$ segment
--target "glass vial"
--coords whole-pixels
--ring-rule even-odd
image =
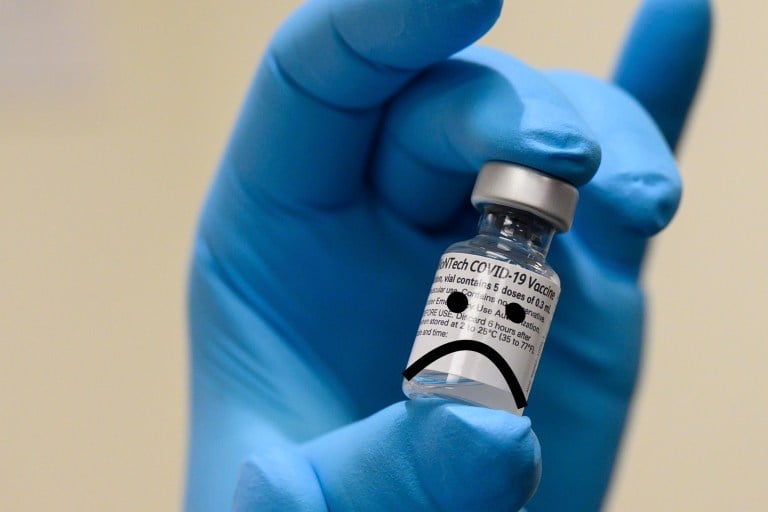
[[[404,376],[403,391],[408,398],[440,397],[471,404],[506,410],[515,414],[523,413],[560,291],[559,278],[545,260],[555,231],[567,231],[570,227],[578,198],[577,188],[532,169],[503,162],[488,162],[479,173],[472,195],[472,202],[481,212],[478,235],[471,239],[451,245],[442,256],[430,292]]]

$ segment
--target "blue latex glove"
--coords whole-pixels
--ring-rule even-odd
[[[194,511],[239,511],[470,511],[517,510],[528,502],[541,477],[540,440],[545,464],[538,493],[528,506],[530,510],[596,510],[605,493],[636,379],[642,338],[643,300],[638,278],[647,238],[668,224],[679,201],[680,183],[672,154],[704,65],[709,29],[709,5],[703,0],[653,0],[644,3],[618,67],[615,85],[573,73],[542,73],[495,51],[466,48],[492,26],[501,9],[501,0],[320,0],[307,3],[279,30],[259,68],[202,214],[191,268],[189,302],[192,366],[191,429],[186,509]],[[437,400],[401,401],[401,378],[439,256],[450,243],[473,236],[477,215],[467,200],[477,171],[487,160],[507,160],[543,170],[583,187],[574,228],[554,242],[549,261],[561,276],[563,292],[527,408],[530,418]]]

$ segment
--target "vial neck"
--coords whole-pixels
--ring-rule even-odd
[[[479,221],[479,234],[495,238],[500,249],[521,251],[538,258],[544,259],[548,252],[551,241],[555,233],[554,227],[547,221],[529,212],[511,207],[495,205],[485,206]]]

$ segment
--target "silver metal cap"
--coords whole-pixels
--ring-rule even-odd
[[[556,230],[563,232],[570,229],[578,199],[578,190],[571,184],[551,177],[531,168],[505,162],[493,161],[485,164],[477,177],[471,198],[472,204],[478,208],[492,204],[509,206],[533,213],[550,222]]]

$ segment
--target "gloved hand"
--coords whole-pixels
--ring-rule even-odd
[[[679,201],[680,184],[671,149],[677,142],[704,63],[709,31],[709,6],[706,0],[653,0],[644,2],[611,84],[575,73],[535,71],[514,58],[489,50],[467,47],[491,27],[500,12],[501,0],[314,0],[305,5],[279,30],[258,70],[203,211],[194,248],[189,293],[192,374],[191,428],[186,510],[196,511],[239,511],[472,511],[519,510],[532,496],[541,475],[539,440],[545,463],[543,479],[529,510],[598,510],[607,485],[636,379],[642,338],[643,298],[638,278],[648,238],[669,223]],[[573,231],[556,239],[548,258],[562,280],[562,295],[524,417],[436,400],[402,401],[401,378],[439,256],[450,243],[473,236],[478,215],[467,201],[477,171],[487,160],[504,160],[536,168],[583,187]]]

